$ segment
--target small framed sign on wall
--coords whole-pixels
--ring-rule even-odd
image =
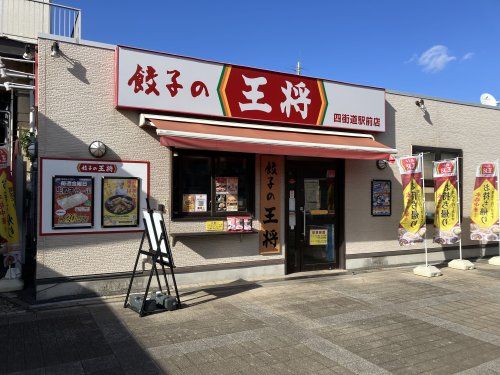
[[[392,201],[391,190],[391,180],[372,180],[371,185],[371,216],[391,216]]]
[[[101,223],[102,227],[137,227],[139,224],[139,216],[140,178],[132,177],[102,177],[101,213]]]

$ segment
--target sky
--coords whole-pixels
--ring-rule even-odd
[[[303,67],[302,75],[380,87],[393,90],[478,103],[481,93],[488,92],[500,99],[500,0],[396,0],[358,0],[304,1],[261,0],[243,1],[231,0],[193,1],[143,0],[55,0],[56,3],[74,6],[82,9],[83,39],[136,47],[235,64],[293,73],[298,60]]]

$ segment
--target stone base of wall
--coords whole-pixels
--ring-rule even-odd
[[[416,250],[408,247],[408,250],[404,250],[389,252],[379,253],[347,255],[346,264],[346,269],[364,269],[406,265],[421,264],[425,264],[425,255],[424,250]],[[443,264],[455,259],[459,259],[459,250],[456,248],[448,248],[444,249],[429,249],[428,258],[430,264]],[[474,259],[494,256],[499,254],[498,246],[495,243],[495,246],[481,247],[464,247],[462,253],[464,259]]]
[[[107,277],[103,276],[90,279],[59,280],[39,280],[36,289],[36,298],[37,302],[44,302],[82,298],[108,296],[126,294],[131,274],[112,277]],[[211,284],[229,285],[242,282],[277,277],[282,277],[284,274],[284,263],[274,264],[193,272],[184,272],[176,273],[176,279],[178,286],[179,292],[182,296],[182,288]],[[149,274],[149,271],[136,276],[134,280],[132,291],[137,293],[144,292]],[[154,291],[158,290],[156,279],[153,277],[150,290]],[[167,278],[172,289],[171,277]],[[161,287],[165,288],[163,282]]]

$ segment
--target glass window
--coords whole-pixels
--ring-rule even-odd
[[[249,206],[248,198],[252,187],[248,186],[249,161],[245,158],[230,156],[215,157],[215,170],[216,192],[216,197],[226,198],[226,206],[220,204],[215,210],[221,212],[243,211],[247,211]],[[225,185],[225,191],[221,189],[221,183]],[[250,173],[254,173],[253,168]]]
[[[424,153],[424,177],[427,179],[432,179],[433,171],[433,162],[438,159],[436,159],[436,154],[433,152],[426,152],[428,153]]]
[[[189,156],[181,157],[181,162],[182,180],[180,181],[182,197],[182,213],[198,212],[196,213],[204,212],[206,213],[211,204],[211,160],[207,157]]]
[[[174,180],[173,189],[173,217],[208,217],[225,216],[240,213],[252,213],[254,197],[254,155],[244,154],[214,153],[195,152],[186,150],[175,150],[173,169]]]

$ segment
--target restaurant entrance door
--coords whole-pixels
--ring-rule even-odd
[[[344,161],[335,159],[314,159],[300,160],[288,159],[286,165],[286,213],[285,217],[286,237],[286,274],[290,273],[311,270],[340,268],[344,267],[343,252],[343,217]]]

